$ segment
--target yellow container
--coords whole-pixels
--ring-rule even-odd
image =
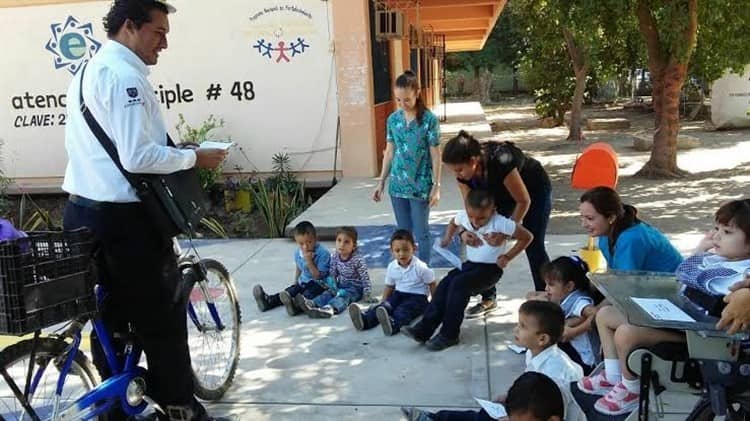
[[[234,204],[234,208],[241,211],[246,212],[250,212],[252,204],[251,196],[251,192],[248,190],[239,190],[235,192]]]
[[[593,237],[589,237],[589,241],[587,246],[578,250],[578,254],[587,264],[591,272],[603,271],[607,269],[607,264],[605,259],[603,255],[600,250],[594,246],[594,242]]]

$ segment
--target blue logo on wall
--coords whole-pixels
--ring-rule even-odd
[[[72,74],[75,75],[81,66],[91,58],[98,51],[101,46],[100,42],[93,38],[93,29],[91,23],[81,24],[78,20],[70,15],[64,23],[56,23],[51,25],[52,36],[46,45],[46,49],[54,55],[54,64],[56,69],[65,68]]]

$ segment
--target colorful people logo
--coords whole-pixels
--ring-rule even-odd
[[[100,42],[93,38],[93,29],[91,23],[81,25],[78,20],[71,16],[69,16],[64,24],[56,23],[51,25],[52,36],[46,45],[46,49],[54,55],[54,64],[56,69],[65,68],[72,74],[75,75],[82,65],[86,62],[98,51],[101,46]]]
[[[311,45],[306,44],[304,39],[297,36],[297,40],[290,43],[280,40],[279,40],[274,48],[273,44],[269,41],[267,41],[263,38],[259,39],[253,47],[258,50],[259,54],[272,60],[274,52],[276,53],[275,63],[280,63],[281,61],[290,62],[295,56],[303,54]],[[291,53],[291,57],[287,53]]]

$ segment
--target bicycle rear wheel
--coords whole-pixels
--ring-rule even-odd
[[[219,400],[232,384],[239,360],[241,311],[234,286],[228,270],[218,261],[211,259],[204,259],[200,261],[206,270],[206,279],[195,283],[190,293],[188,307],[188,337],[195,387],[195,395],[204,400]]]
[[[42,421],[51,418],[55,403],[57,382],[66,356],[65,352],[68,345],[64,340],[53,338],[39,338],[36,342],[31,378],[36,387],[30,390],[28,401]],[[77,351],[66,379],[61,395],[59,409],[61,410],[72,405],[75,401],[100,383],[99,374],[91,362],[81,352]],[[14,381],[22,393],[26,386],[26,382],[34,340],[28,339],[9,346],[0,352],[0,364]],[[0,418],[8,420],[31,420],[20,402],[14,395],[9,385],[0,376]],[[106,416],[100,416],[93,419],[101,421],[106,420]]]

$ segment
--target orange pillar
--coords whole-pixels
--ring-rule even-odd
[[[369,21],[369,0],[346,0],[333,2],[333,20],[340,123],[342,169],[344,176],[364,176],[369,177],[377,175],[380,170],[377,166],[377,155],[383,151],[376,151],[374,109],[374,96]]]

